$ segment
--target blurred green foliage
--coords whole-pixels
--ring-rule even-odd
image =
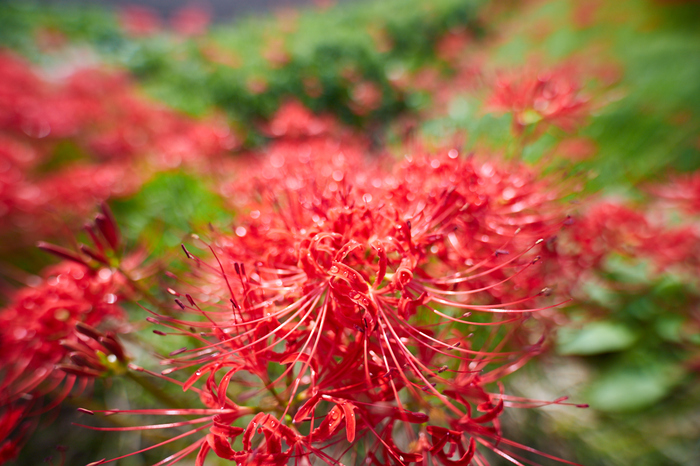
[[[113,53],[126,45],[126,40],[112,14],[96,5],[86,5],[78,6],[12,1],[3,3],[0,9],[0,45],[13,49],[22,55],[33,60],[39,60],[44,56],[36,37],[41,31],[60,32],[68,41],[79,44],[86,44],[103,53]]]
[[[144,185],[136,195],[124,200],[117,201],[112,204],[115,214],[120,220],[127,239],[133,242],[145,243],[150,254],[157,257],[178,247],[190,233],[205,230],[210,223],[224,228],[231,223],[234,214],[225,208],[223,200],[208,187],[203,177],[179,172],[166,172],[157,175],[149,182]]]
[[[217,26],[205,37],[175,38],[165,33],[143,38],[128,38],[118,27],[115,16],[98,9],[50,6],[12,2],[0,9],[0,23],[10,25],[0,33],[0,44],[10,47],[37,61],[46,58],[33,38],[41,28],[62,32],[72,41],[89,44],[104,60],[126,67],[153,96],[186,113],[200,115],[216,108],[224,111],[234,124],[243,129],[250,143],[260,142],[257,125],[270,117],[284,100],[295,97],[316,112],[332,112],[346,122],[368,128],[381,126],[407,109],[405,93],[391,84],[391,72],[414,69],[435,59],[434,46],[448,31],[464,27],[478,35],[482,32],[476,15],[483,0],[438,0],[431,2],[416,0],[389,0],[391,1],[347,3],[326,11],[309,11],[299,16],[291,13],[278,19],[252,17],[230,26]],[[363,103],[362,92],[371,93]]]

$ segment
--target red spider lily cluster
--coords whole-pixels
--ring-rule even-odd
[[[187,164],[206,171],[212,162],[237,144],[228,127],[214,119],[204,122],[193,121],[144,99],[123,74],[95,69],[76,70],[59,82],[44,79],[29,64],[7,53],[1,53],[0,60],[0,223],[6,232],[22,231],[22,239],[29,240],[52,233],[60,218],[79,218],[86,215],[98,201],[132,194],[154,173]],[[81,159],[60,163],[60,152],[64,146],[77,147]]]
[[[198,466],[211,454],[241,464],[303,464],[315,457],[331,465],[364,460],[378,464],[489,464],[484,448],[516,463],[524,460],[523,451],[550,456],[503,438],[499,418],[506,407],[533,407],[549,403],[507,395],[499,381],[542,352],[555,322],[552,289],[568,290],[577,280],[576,272],[597,267],[612,250],[653,253],[661,266],[688,256],[675,254],[697,243],[695,235],[661,231],[641,214],[613,204],[596,205],[574,222],[565,215],[558,188],[543,182],[522,165],[468,157],[453,149],[430,154],[419,151],[400,160],[387,156],[367,156],[370,142],[338,125],[332,118],[313,115],[296,102],[286,103],[264,130],[272,139],[265,152],[229,166],[235,178],[223,181],[221,190],[239,216],[231,234],[213,229],[207,242],[199,238],[183,250],[193,265],[168,291],[177,298],[174,311],[153,312],[158,335],[185,335],[197,344],[172,352],[162,363],[168,367],[158,374],[130,364],[114,333],[95,330],[109,318],[123,318],[117,302],[130,297],[121,269],[119,232],[107,207],[87,229],[93,246],[81,245],[79,254],[46,243],[41,247],[68,261],[47,272],[45,280],[20,292],[4,312],[2,357],[15,361],[3,371],[2,458],[13,458],[37,420],[35,415],[57,405],[76,385],[84,388],[94,378],[127,370],[147,372],[198,396],[188,407],[105,412],[199,417],[164,424],[96,430],[135,430],[188,427],[187,431],[146,450],[191,437],[196,439],[158,464],[173,464],[196,452]],[[50,391],[54,400],[43,406],[37,400]],[[567,247],[557,246],[563,229]]]
[[[646,189],[654,196],[655,201],[642,206],[619,200],[592,200],[583,205],[573,221],[576,226],[567,230],[559,249],[559,259],[573,262],[564,269],[580,271],[604,269],[606,260],[613,254],[649,261],[655,273],[663,272],[668,269],[695,273],[700,255],[700,234],[693,215],[697,213],[696,206],[698,202],[698,181],[696,176],[674,176],[669,182],[653,185]],[[572,278],[569,282],[573,283],[577,280]]]
[[[577,254],[580,267],[584,269],[601,266],[601,262],[613,252],[624,254],[633,257],[646,257],[651,259],[658,268],[662,269],[675,264],[685,263],[698,257],[698,247],[700,243],[697,229],[692,226],[669,228],[658,224],[651,219],[649,215],[628,206],[606,202],[602,202],[591,207],[577,224],[577,228],[571,230],[573,242],[579,250]]]
[[[85,226],[93,242],[93,248],[81,244],[81,253],[77,253],[46,243],[40,243],[39,247],[65,260],[43,271],[42,277],[31,277],[29,286],[18,291],[0,314],[0,360],[4,361],[0,374],[0,417],[3,427],[0,431],[0,461],[10,460],[16,455],[26,436],[38,423],[38,416],[57,406],[71,393],[82,393],[93,379],[115,371],[122,372],[128,359],[114,331],[99,332],[94,326],[117,328],[126,317],[118,302],[128,295],[123,274],[109,268],[110,259],[119,253],[120,235],[110,211],[103,206],[103,213],[98,214],[94,224]],[[92,268],[90,262],[100,264]]]
[[[174,464],[196,450],[198,466],[211,454],[241,464],[304,464],[314,457],[331,465],[363,459],[374,464],[487,464],[484,447],[516,463],[527,448],[503,438],[498,420],[504,408],[546,404],[507,395],[498,381],[541,352],[549,327],[548,306],[537,305],[545,293],[542,274],[532,273],[542,259],[536,254],[564,222],[548,194],[525,168],[514,166],[508,170],[450,151],[436,155],[415,155],[397,163],[393,158],[367,160],[359,148],[330,141],[329,127],[291,103],[273,120],[270,131],[279,137],[268,154],[241,173],[233,200],[241,217],[231,235],[213,230],[209,241],[197,239],[193,245],[206,251],[197,255],[191,247],[182,246],[193,267],[170,290],[181,315],[155,315],[149,320],[160,325],[157,335],[187,335],[197,345],[172,352],[160,377],[197,394],[201,406],[173,410],[111,411],[107,414],[128,413],[201,416],[195,419],[158,425],[103,430],[133,430],[189,426],[190,430],[159,445],[196,435],[197,439],[159,464]],[[291,113],[310,124],[305,131],[295,126]],[[190,373],[183,382],[170,378],[170,374]]]
[[[695,174],[691,175],[677,176],[673,178],[666,184],[654,187],[650,189],[651,193],[666,201],[674,206],[678,207],[691,214],[696,214],[700,213],[700,176]]]
[[[64,262],[46,270],[43,277],[35,284],[18,292],[11,303],[0,315],[0,358],[3,362],[0,390],[0,417],[3,428],[0,436],[1,448],[9,452],[2,459],[11,459],[37,415],[56,406],[78,385],[78,393],[83,391],[90,378],[100,375],[106,368],[96,355],[99,350],[106,357],[115,353],[123,360],[123,353],[113,334],[97,334],[90,326],[104,323],[107,319],[120,319],[124,316],[116,301],[120,287],[118,278],[108,269],[93,270],[74,262]],[[53,391],[53,401],[46,406],[42,406],[42,395]],[[73,361],[69,364],[53,368],[68,356]]]
[[[513,129],[516,134],[520,134],[528,126],[542,122],[548,125],[554,125],[566,131],[570,131],[579,126],[587,113],[587,100],[579,94],[580,86],[574,78],[574,74],[564,68],[548,72],[530,73],[524,73],[520,76],[510,76],[502,75],[497,79],[494,93],[487,104],[492,111],[513,113]]]
[[[47,270],[38,285],[20,291],[2,315],[2,338],[1,357],[12,364],[4,366],[5,376],[3,380],[3,398],[9,400],[38,386],[45,379],[53,375],[50,369],[63,358],[62,343],[75,337],[72,330],[78,322],[95,326],[109,317],[121,317],[115,292],[118,286],[111,271],[103,269],[95,273],[89,269],[74,262],[64,262]]]

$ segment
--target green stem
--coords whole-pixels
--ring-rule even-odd
[[[166,303],[159,300],[150,293],[150,291],[143,286],[138,281],[134,279],[125,271],[121,267],[117,267],[117,269],[127,280],[132,289],[138,293],[141,297],[165,315],[172,316],[172,313]]]
[[[190,408],[181,402],[181,401],[174,398],[147,378],[130,370],[126,372],[127,379],[128,378],[135,382],[161,402],[169,407],[177,409],[186,409]]]

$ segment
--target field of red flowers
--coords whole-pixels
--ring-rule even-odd
[[[285,10],[228,24],[215,23],[205,6],[187,6],[167,18],[139,5],[117,11],[5,1],[0,7],[0,464],[387,465],[690,465],[698,455],[700,432],[700,74],[700,5],[693,1],[455,0],[386,0]]]

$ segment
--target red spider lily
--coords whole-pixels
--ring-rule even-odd
[[[38,415],[48,411],[62,402],[76,385],[81,392],[93,378],[124,372],[128,358],[114,331],[100,332],[92,325],[105,325],[109,319],[123,319],[124,315],[118,303],[123,297],[125,279],[120,272],[107,268],[120,261],[121,249],[121,236],[115,220],[109,208],[104,203],[93,224],[88,224],[85,228],[92,241],[92,247],[80,244],[81,254],[50,244],[40,242],[38,247],[64,260],[58,265],[48,268],[39,281],[17,292],[8,306],[0,311],[0,359],[2,366],[0,373],[0,417],[3,427],[0,431],[0,458],[16,454],[27,433],[36,426]],[[45,406],[41,406],[42,397],[50,392],[53,399]],[[127,269],[133,260],[129,257],[120,264]],[[95,270],[87,265],[92,260],[101,265]]]
[[[48,136],[59,137],[71,135],[83,121],[79,112],[76,112],[76,103],[55,92],[55,86],[39,78],[23,60],[3,51],[0,55],[0,74],[3,78],[0,88],[0,128],[16,132],[21,135],[36,139],[42,139]]]
[[[0,311],[0,358],[2,365],[0,384],[0,415],[4,429],[0,442],[21,443],[22,433],[17,431],[31,430],[32,420],[24,417],[40,414],[59,404],[77,386],[80,391],[85,388],[89,378],[101,375],[107,368],[100,361],[97,351],[106,358],[115,353],[123,359],[123,351],[112,334],[86,335],[92,325],[97,325],[109,318],[122,318],[122,312],[117,303],[117,291],[120,286],[118,276],[106,268],[95,272],[77,262],[67,261],[46,270],[40,283],[19,291],[8,306]],[[31,408],[41,396],[53,391],[53,402],[43,407]],[[53,367],[69,356],[73,362],[59,371]],[[14,418],[20,412],[22,418],[13,423],[6,421],[7,416]],[[15,440],[7,440],[11,433]],[[104,359],[109,365],[114,361]]]
[[[527,401],[488,391],[502,377],[516,370],[542,350],[542,336],[522,333],[522,323],[547,308],[533,308],[541,285],[534,279],[523,280],[538,262],[532,250],[541,248],[537,233],[551,234],[557,227],[556,215],[538,211],[550,201],[524,172],[512,174],[455,154],[413,157],[391,171],[382,169],[382,160],[369,169],[360,152],[337,147],[335,152],[304,152],[303,146],[279,146],[255,166],[259,177],[251,181],[245,171],[239,187],[241,214],[249,213],[231,235],[214,232],[210,244],[199,240],[194,244],[210,251],[206,260],[182,247],[194,264],[187,294],[170,289],[183,316],[157,316],[149,320],[200,343],[197,348],[176,350],[162,363],[171,366],[160,376],[195,369],[181,385],[185,391],[194,389],[208,408],[231,410],[231,418],[216,418],[207,410],[176,410],[172,414],[211,414],[194,422],[203,423],[186,434],[193,435],[208,427],[210,433],[158,464],[173,464],[198,448],[198,466],[211,451],[219,457],[246,464],[285,464],[314,456],[329,464],[365,456],[378,463],[405,464],[433,460],[446,464],[487,463],[479,447],[485,447],[517,463],[519,445],[502,439],[498,419],[505,406],[528,405]],[[229,388],[237,385],[235,404],[229,396]],[[520,283],[520,290],[508,291],[509,282]],[[247,400],[251,408],[238,407]],[[547,323],[538,326],[546,334]]]
[[[42,78],[26,62],[3,52],[0,56],[0,130],[2,137],[0,152],[0,226],[15,246],[17,238],[31,242],[38,237],[55,234],[57,220],[75,219],[87,214],[96,201],[130,195],[155,172],[186,165],[199,171],[212,171],[212,164],[237,145],[236,139],[220,118],[197,122],[144,99],[125,75],[111,70],[77,70],[62,79],[50,80]],[[61,154],[55,155],[61,144],[67,144],[76,160],[62,160]]]
[[[104,334],[90,326],[79,322],[76,326],[75,331],[80,336],[78,343],[67,340],[60,341],[63,348],[69,351],[68,357],[70,362],[66,364],[60,364],[55,367],[71,375],[90,377],[99,377],[114,372],[119,373],[123,372],[127,359],[125,352],[114,332],[109,331]]]
[[[121,311],[116,303],[119,280],[109,269],[102,269],[95,272],[74,262],[65,262],[47,270],[41,283],[18,292],[11,304],[0,313],[2,340],[0,355],[3,361],[3,381],[1,386],[4,400],[11,401],[26,393],[32,392],[45,380],[55,375],[51,369],[67,354],[61,340],[77,342],[81,339],[73,331],[78,322],[94,325],[99,324],[107,318],[121,316]]]
[[[659,270],[672,265],[690,262],[696,263],[700,253],[700,236],[696,228],[690,226],[667,228],[656,224],[647,213],[636,210],[628,206],[607,202],[603,202],[594,205],[577,220],[575,227],[570,230],[574,250],[567,254],[577,258],[579,269],[600,267],[603,261],[613,252],[634,257],[644,257],[652,259]]]
[[[463,52],[474,40],[468,30],[464,29],[454,29],[447,32],[436,44],[436,55],[442,60],[446,62],[453,62],[458,60]]]
[[[161,27],[161,22],[156,11],[150,8],[141,6],[131,5],[120,9],[119,19],[121,26],[128,35],[134,37],[144,37],[152,35],[158,32]]]
[[[578,126],[586,115],[587,107],[587,100],[579,94],[580,87],[571,74],[563,69],[537,73],[524,73],[520,76],[510,76],[502,75],[497,78],[493,94],[487,104],[487,109],[494,112],[513,114],[513,131],[517,134],[521,134],[526,127],[541,122],[558,127],[566,131],[571,131]]]
[[[337,132],[336,123],[329,117],[319,117],[310,112],[299,102],[294,100],[290,100],[282,104],[264,131],[274,138],[282,138],[295,141],[328,134],[333,132]]]
[[[431,246],[431,253],[437,255],[446,267],[445,273],[476,267],[484,261],[504,265],[471,280],[473,288],[484,288],[495,299],[510,300],[536,294],[551,284],[551,277],[561,268],[557,259],[547,247],[539,252],[547,258],[541,268],[523,269],[513,276],[512,271],[524,265],[522,259],[514,257],[516,252],[526,250],[540,238],[547,240],[547,245],[556,240],[554,233],[564,224],[570,223],[563,207],[556,202],[560,189],[536,180],[534,173],[521,165],[513,164],[503,168],[492,162],[479,163],[473,158],[459,158],[455,149],[444,154],[409,158],[401,165],[396,177],[388,183],[394,202],[403,204],[407,209],[418,207],[411,221],[411,229],[428,229],[433,226],[422,221],[428,210],[423,206],[432,206],[434,217],[454,216],[454,224],[440,230],[450,247],[439,244]],[[495,282],[502,282],[498,287],[488,287]],[[447,284],[438,280],[435,284]]]
[[[700,213],[700,175],[694,173],[693,175],[675,176],[668,182],[661,185],[650,188],[650,191],[655,195],[663,199],[668,201],[692,214],[696,214]]]
[[[21,448],[27,437],[28,432],[33,428],[32,422],[27,420],[25,416],[28,406],[16,404],[4,406],[0,409],[0,465],[15,458],[20,453]]]
[[[197,36],[205,33],[211,21],[211,16],[208,10],[201,6],[193,5],[181,8],[176,11],[171,21],[171,25],[174,31],[179,34],[185,36]]]
[[[359,81],[353,86],[351,92],[351,100],[349,103],[351,110],[358,115],[363,116],[377,109],[382,104],[382,90],[374,83],[370,81]]]
[[[297,192],[311,181],[308,176],[309,171],[318,172],[321,176],[332,179],[328,187],[332,190],[337,190],[340,182],[344,176],[344,171],[361,174],[367,182],[371,170],[367,165],[374,165],[364,158],[370,144],[366,138],[339,125],[331,116],[316,116],[295,100],[284,103],[263,131],[274,138],[266,150],[266,156],[250,156],[242,163],[237,163],[228,171],[235,175],[235,179],[222,183],[221,192],[227,198],[234,209],[249,213],[254,216],[266,211],[271,199],[262,199],[261,210],[255,207],[261,200],[258,194],[260,187],[278,185]]]

